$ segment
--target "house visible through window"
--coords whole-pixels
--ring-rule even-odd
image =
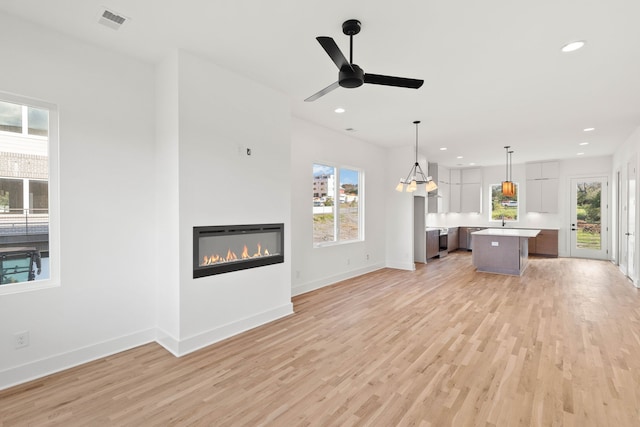
[[[362,173],[358,170],[352,168],[340,167],[318,164],[313,164],[313,243],[317,246],[333,242],[341,242],[362,240],[362,202],[360,190],[362,186]]]
[[[491,185],[491,212],[490,221],[500,221],[509,222],[518,221],[518,214],[519,210],[518,201],[518,184],[514,182],[515,190],[515,194],[512,196],[503,196],[501,184],[495,184]]]
[[[50,279],[50,185],[50,109],[35,105],[29,105],[27,100],[22,101],[14,96],[4,96],[0,92],[0,292],[15,284]]]

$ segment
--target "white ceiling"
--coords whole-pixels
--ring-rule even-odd
[[[1,0],[0,10],[116,51],[148,61],[159,61],[170,49],[181,48],[206,56],[216,63],[280,91],[290,98],[293,115],[382,146],[412,146],[415,142],[414,120],[421,120],[419,144],[430,160],[453,166],[504,164],[504,145],[512,145],[514,164],[545,159],[575,158],[579,151],[586,157],[608,155],[640,125],[640,0],[540,0],[527,2],[516,0],[397,0],[392,2],[373,0],[173,0]],[[354,38],[354,62],[370,73],[425,79],[423,87],[418,90],[370,85],[354,89],[339,88],[310,104],[302,100],[337,80],[337,69],[314,37],[332,36],[348,59],[349,53],[348,37],[342,34],[341,22],[354,18],[362,22],[362,32]],[[96,23],[104,7],[131,19],[117,31]],[[587,40],[586,48],[567,54],[559,52],[563,44],[576,40]],[[339,105],[348,111],[340,115],[332,112]],[[596,127],[592,133],[582,132],[586,127]]]

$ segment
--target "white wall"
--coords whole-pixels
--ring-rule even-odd
[[[302,293],[383,267],[385,263],[385,240],[386,196],[388,188],[393,185],[386,178],[387,153],[384,149],[349,136],[323,128],[295,117],[292,121],[291,178],[292,227],[292,274],[293,296]],[[364,171],[364,187],[365,241],[314,248],[312,233],[312,187],[313,179],[312,166],[315,163],[354,167]]]
[[[415,269],[413,250],[414,234],[414,202],[412,193],[394,191],[400,179],[405,179],[415,161],[415,147],[406,147],[388,149],[386,159],[388,171],[384,188],[385,194],[385,210],[386,214],[385,227],[387,243],[386,248],[386,266],[399,269],[411,270]],[[418,159],[425,173],[427,163]],[[416,192],[416,195],[426,196],[424,192]]]
[[[620,267],[623,272],[627,275],[627,264],[632,265],[631,259],[627,263],[627,255],[626,246],[627,242],[625,234],[628,231],[626,222],[627,208],[627,175],[628,163],[635,166],[637,172],[640,168],[640,157],[638,154],[640,147],[640,128],[639,126],[619,148],[615,152],[613,156],[613,168],[614,174],[620,173],[621,186],[618,190],[621,196],[621,220],[619,225],[613,228],[616,230],[618,239],[624,244],[619,257]],[[632,245],[635,249],[632,257],[635,270],[630,277],[636,287],[640,287],[640,283],[638,275],[638,267],[640,264],[640,241],[637,230],[640,230],[640,215],[636,210],[635,221],[635,245]],[[636,185],[635,198],[637,207],[640,194],[637,183]],[[638,178],[636,171],[636,183]],[[614,204],[616,200],[614,196]]]
[[[0,38],[4,58],[12,58],[0,67],[0,90],[40,99],[59,106],[60,209],[61,223],[61,278],[59,287],[0,297],[0,388],[153,340],[155,335],[154,290],[157,274],[155,257],[154,172],[154,81],[153,67],[37,27],[14,17],[0,14]],[[12,338],[15,332],[30,331],[30,346],[14,350]]]
[[[156,68],[156,158],[155,213],[157,218],[155,255],[157,262],[158,279],[156,285],[156,311],[157,341],[169,349],[173,349],[180,338],[180,280],[179,263],[180,255],[179,232],[179,216],[180,200],[179,187],[180,179],[179,172],[179,94],[178,51],[173,51]]]
[[[179,51],[179,187],[180,305],[180,344],[178,353],[183,354],[253,327],[292,313],[291,294],[291,212],[290,201],[291,115],[288,99],[281,94],[189,53]],[[256,224],[261,223],[285,223],[285,263],[201,278],[193,279],[193,226]],[[251,156],[246,155],[246,148],[251,148]]]
[[[600,157],[560,160],[560,170],[558,203],[558,213],[554,214],[530,213],[526,212],[526,169],[525,164],[514,164],[512,170],[513,176],[512,180],[518,184],[519,192],[519,203],[520,211],[518,223],[509,223],[509,227],[559,229],[559,256],[569,256],[570,228],[570,183],[572,177],[597,176],[607,176],[611,183],[612,175],[612,160],[610,156]],[[504,178],[504,166],[482,167],[483,186],[482,203],[483,213],[467,213],[427,214],[427,226],[475,226],[490,227],[501,226],[500,222],[490,221],[490,185],[500,183]],[[607,224],[611,226],[611,209]],[[611,201],[611,190],[608,195]]]

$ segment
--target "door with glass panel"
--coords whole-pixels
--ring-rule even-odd
[[[608,255],[607,234],[608,236],[607,219],[608,207],[607,196],[608,184],[607,177],[590,177],[586,178],[571,178],[571,220],[570,253],[572,257],[600,259],[607,259]]]

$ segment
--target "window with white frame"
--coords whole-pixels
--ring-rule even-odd
[[[0,293],[12,292],[18,290],[35,288],[52,284],[52,273],[57,273],[57,236],[56,209],[52,209],[52,201],[57,202],[57,192],[51,190],[57,168],[57,111],[54,105],[9,94],[0,93]]]
[[[363,175],[360,170],[348,167],[341,167],[323,164],[313,164],[313,242],[315,246],[320,246],[333,243],[363,240],[362,225],[363,211],[362,194],[361,190],[363,186]]]
[[[514,183],[515,188],[515,192],[513,196],[505,196],[502,192],[502,184],[491,184],[491,198],[490,221],[514,222],[518,221],[519,207],[518,199],[519,187],[517,183]]]

